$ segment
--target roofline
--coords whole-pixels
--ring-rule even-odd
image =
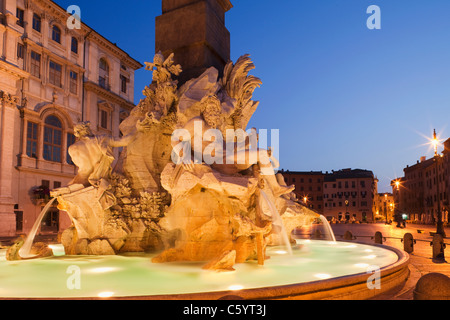
[[[133,58],[124,50],[120,48],[117,44],[112,42],[106,38],[98,32],[93,28],[88,25],[81,20],[81,24],[87,29],[86,32],[85,37],[91,37],[93,31],[98,37],[100,37],[101,38],[112,46],[118,49],[125,57],[129,59],[130,64],[132,64],[134,69],[136,70],[142,68],[144,65],[137,60]],[[66,12],[68,11],[62,7],[58,4],[52,0],[36,0],[45,3],[46,3],[54,5],[58,10],[63,11],[63,14],[68,16],[69,18],[70,14]]]

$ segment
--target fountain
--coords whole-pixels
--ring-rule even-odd
[[[259,79],[247,74],[254,67],[248,55],[226,66],[223,79],[218,79],[218,71],[212,67],[199,77],[188,82],[178,89],[171,76],[181,72],[180,66],[174,64],[171,56],[166,59],[158,53],[152,63],[147,63],[147,68],[153,71],[154,82],[144,90],[146,96],[120,126],[124,136],[120,139],[93,135],[88,123],[81,123],[74,128],[78,141],[68,149],[74,162],[80,169],[70,185],[51,191],[53,198],[42,211],[27,239],[12,246],[0,263],[1,274],[6,275],[0,286],[0,298],[76,298],[215,299],[230,295],[246,298],[290,298],[306,299],[370,297],[376,293],[367,288],[367,268],[374,265],[379,266],[385,291],[401,283],[408,277],[408,256],[401,251],[380,246],[371,246],[355,243],[337,242],[326,218],[301,205],[280,175],[276,175],[273,168],[276,161],[269,150],[255,149],[252,133],[240,144],[239,135],[223,144],[217,137],[231,129],[243,132],[257,105],[251,98],[251,93],[260,83]],[[52,244],[53,256],[34,259],[30,253],[32,242],[47,208],[57,199],[59,209],[68,212],[73,224],[61,234],[61,245]],[[321,221],[325,236],[322,240],[295,239],[293,229],[310,227]],[[112,147],[125,146],[120,159],[121,165],[112,170],[111,165],[114,160]],[[228,154],[220,149],[222,145],[233,150],[235,158],[244,154],[244,160],[238,164],[227,159]],[[81,286],[69,285],[73,270],[78,270]],[[205,138],[205,133],[215,134],[216,139],[200,140],[200,147],[194,143],[199,134]],[[211,157],[219,161],[208,162],[208,152]],[[186,138],[191,136],[194,141],[192,146]],[[85,157],[84,150],[89,150],[90,158]],[[195,157],[199,153],[204,157],[200,160]],[[14,249],[19,255],[10,254]]]
[[[207,68],[201,75],[179,86],[176,79],[182,72],[181,66],[174,63],[173,54],[166,57],[157,52],[152,63],[146,63],[146,69],[153,72],[153,81],[143,92],[145,96],[120,125],[121,139],[94,135],[88,122],[77,124],[73,131],[78,140],[68,149],[72,160],[78,168],[78,173],[69,185],[51,191],[52,200],[47,205],[57,201],[59,210],[67,212],[73,225],[61,233],[61,244],[51,244],[52,257],[33,256],[31,252],[33,241],[47,207],[41,213],[25,242],[21,240],[9,248],[5,255],[0,255],[0,298],[31,298],[216,299],[232,295],[250,299],[288,298],[311,299],[359,297],[365,298],[375,295],[367,286],[367,267],[375,265],[380,268],[384,291],[404,282],[408,274],[408,257],[401,251],[384,247],[336,241],[328,221],[322,216],[300,204],[293,193],[294,186],[287,186],[275,169],[278,165],[272,148],[266,149],[258,148],[259,138],[256,129],[246,130],[249,122],[259,103],[252,100],[253,91],[261,85],[261,80],[248,73],[255,68],[249,56],[244,54],[235,62],[228,62],[220,76],[216,67]],[[317,221],[321,221],[326,235],[325,240],[295,239],[293,229],[310,227]],[[113,148],[124,147],[119,159],[115,159]]]
[[[34,239],[43,219],[45,215],[56,199],[52,198],[46,205],[41,212],[36,221],[33,227],[25,241],[23,245],[19,250],[19,254],[21,258],[31,258],[37,255],[31,254],[31,251]]]

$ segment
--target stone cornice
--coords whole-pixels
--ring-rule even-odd
[[[28,172],[47,175],[62,177],[67,178],[72,178],[75,176],[76,172],[71,173],[58,171],[49,169],[39,168],[34,168],[22,166],[15,166],[15,169],[22,172]],[[74,170],[75,166],[67,164],[62,164],[58,163],[59,166],[67,168],[67,170]],[[42,162],[46,160],[34,160],[36,161],[40,161]],[[28,157],[25,155],[21,155],[21,157]]]
[[[101,97],[107,100],[120,105],[121,106],[129,110],[133,109],[135,107],[134,103],[131,102],[126,100],[113,92],[112,92],[101,87],[97,84],[91,81],[88,81],[84,83],[84,88],[89,91],[91,91],[97,94]]]
[[[121,60],[123,61],[133,69],[135,70],[139,69],[143,67],[143,65],[139,62],[130,57],[126,52],[121,49],[115,44],[112,43],[108,40],[93,30],[93,32],[89,34],[87,38],[98,43],[101,47],[105,48],[115,55]]]
[[[234,7],[233,6],[230,0],[217,0],[217,1],[222,7],[225,11],[226,12],[230,10],[230,9]]]
[[[0,59],[0,71],[9,73],[10,74],[21,79],[23,78],[27,78],[29,74],[29,73],[23,70],[17,66],[5,61]]]

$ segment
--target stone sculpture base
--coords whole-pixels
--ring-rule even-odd
[[[114,214],[113,208],[104,207],[104,195],[99,198],[99,190],[93,187],[89,187],[70,194],[64,195],[58,197],[59,209],[67,212],[72,220],[73,226],[65,230],[61,237],[61,241],[65,248],[66,254],[73,255],[112,255],[124,252],[142,252],[150,250],[157,250],[162,248],[161,236],[157,225],[152,224],[151,220],[138,217],[122,217],[118,219]],[[153,228],[149,227],[151,224]]]
[[[152,262],[159,263],[177,261],[200,261],[209,262],[205,265],[205,269],[231,270],[234,263],[240,263],[250,260],[257,260],[260,265],[264,263],[266,245],[271,244],[278,244],[282,243],[282,237],[273,231],[281,232],[280,228],[272,223],[273,219],[266,206],[261,205],[258,195],[260,191],[256,178],[251,175],[224,175],[205,165],[196,165],[192,171],[188,171],[177,165],[169,163],[161,174],[162,186],[172,194],[172,203],[165,215],[160,222],[162,228],[177,236],[172,240],[173,246],[154,258]],[[305,212],[301,206],[287,198],[276,199],[272,196],[273,201],[282,214],[283,228],[289,235],[294,228],[310,223],[318,215],[311,211]]]

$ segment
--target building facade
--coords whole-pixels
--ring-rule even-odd
[[[450,163],[450,139],[444,142],[444,151],[436,157],[429,158],[423,157],[413,165],[407,165],[404,169],[404,176],[391,182],[395,203],[397,208],[401,214],[406,214],[409,220],[421,223],[435,224],[439,210],[442,214],[442,218],[445,223],[449,222]]]
[[[395,207],[394,196],[392,193],[377,193],[375,196],[375,221],[384,221],[389,222],[394,220],[394,211]]]
[[[27,233],[32,227],[43,207],[49,199],[49,190],[67,184],[77,171],[66,150],[74,142],[73,127],[78,121],[90,121],[94,133],[119,136],[119,124],[129,113],[134,106],[134,72],[143,66],[114,44],[83,23],[77,28],[69,28],[67,22],[71,15],[51,0],[0,0],[0,201],[0,236],[13,236],[19,233]],[[70,220],[54,206],[50,210],[42,224],[42,232],[57,232],[68,226]]]
[[[315,172],[313,171],[308,172],[292,171],[282,171],[282,173],[288,186],[289,185],[295,185],[295,189],[294,192],[299,200],[305,205],[314,210],[320,213],[323,213],[323,186],[324,178],[325,174],[320,171]]]
[[[365,222],[374,221],[374,212],[375,207],[374,202],[377,191],[377,181],[372,171],[359,169],[343,169],[326,175],[324,183],[324,214],[329,220],[334,218],[339,221],[356,221]]]
[[[332,173],[314,172],[280,171],[288,185],[295,185],[295,192],[299,201],[323,215],[329,220],[348,221],[374,221],[376,209],[377,180],[372,171],[357,169],[343,169]]]

